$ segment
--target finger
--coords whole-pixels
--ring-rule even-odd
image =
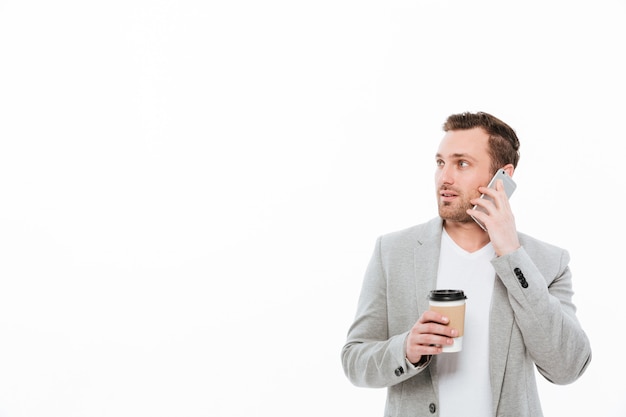
[[[432,354],[428,352],[436,352],[439,347],[448,346],[453,344],[454,340],[453,338],[439,335],[427,334],[423,334],[418,337],[414,340],[409,343],[409,349],[416,353],[423,354]]]
[[[457,330],[449,326],[436,323],[428,323],[421,326],[418,331],[418,335],[429,335],[449,337],[455,337],[459,334]],[[427,341],[429,343],[433,343],[435,342]]]
[[[443,348],[441,345],[422,345],[415,349],[415,354],[420,356],[431,355],[437,355],[443,352]]]
[[[470,204],[472,204],[472,208],[468,210],[485,211],[483,212],[489,213],[495,210],[496,206],[490,197],[489,199],[485,198],[478,198],[470,200]],[[473,207],[474,205],[478,206],[475,210]]]
[[[438,345],[414,345],[412,346],[407,346],[407,350],[406,355],[409,360],[413,363],[418,362],[423,356],[430,355],[437,355],[443,352],[443,348]]]
[[[477,189],[481,194],[485,194],[487,196],[495,199],[498,195],[501,195],[504,191],[505,190],[504,185],[502,180],[497,180],[494,186],[492,187],[481,186]]]
[[[426,310],[422,315],[418,321],[418,323],[439,323],[445,325],[449,323],[449,318],[441,314],[441,313],[430,310]]]

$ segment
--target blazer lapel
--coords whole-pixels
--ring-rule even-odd
[[[441,219],[436,219],[427,223],[427,229],[424,237],[419,237],[414,250],[414,269],[417,299],[417,303],[420,314],[429,309],[428,295],[430,291],[436,288],[442,230],[442,223]]]
[[[424,236],[419,238],[414,251],[414,273],[416,286],[417,304],[419,311],[418,318],[425,311],[430,310],[428,296],[431,290],[436,289],[438,268],[439,264],[440,246],[442,231],[442,222],[440,218],[436,218],[428,223],[426,232]],[[434,392],[438,397],[438,382],[436,368],[436,360],[433,360],[428,368],[433,386]]]
[[[497,276],[496,276],[492,297],[490,319],[490,334],[489,338],[490,342],[490,376],[492,392],[492,404],[494,413],[497,409],[503,382],[507,361],[511,336],[514,320],[514,315],[509,303],[507,289]]]

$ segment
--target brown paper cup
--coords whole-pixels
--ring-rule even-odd
[[[430,292],[429,301],[431,311],[435,311],[449,318],[448,326],[457,330],[460,334],[454,340],[453,345],[446,345],[442,347],[442,352],[458,352],[462,350],[462,346],[464,331],[465,310],[466,298],[462,290],[435,290]]]

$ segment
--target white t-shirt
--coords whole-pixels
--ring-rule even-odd
[[[437,289],[462,289],[467,297],[463,347],[461,352],[439,354],[436,358],[436,366],[439,384],[439,417],[486,417],[492,415],[491,403],[492,399],[489,370],[489,316],[495,276],[495,271],[490,262],[496,255],[491,242],[476,252],[470,253],[459,247],[443,229],[440,258],[437,282]]]

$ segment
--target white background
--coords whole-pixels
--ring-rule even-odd
[[[344,377],[339,354],[354,313],[363,273],[377,236],[436,217],[433,179],[434,157],[445,118],[452,113],[483,110],[502,118],[518,130],[522,157],[515,178],[519,186],[512,200],[519,229],[570,250],[579,317],[591,340],[595,356],[586,374],[573,385],[558,387],[539,383],[546,416],[625,416],[626,404],[621,378],[626,372],[622,337],[626,316],[610,298],[624,299],[623,234],[623,170],[626,8],[624,0],[508,2],[500,1],[287,1],[113,0],[108,2],[0,0],[0,417],[79,416],[382,416],[385,391],[353,387]]]

